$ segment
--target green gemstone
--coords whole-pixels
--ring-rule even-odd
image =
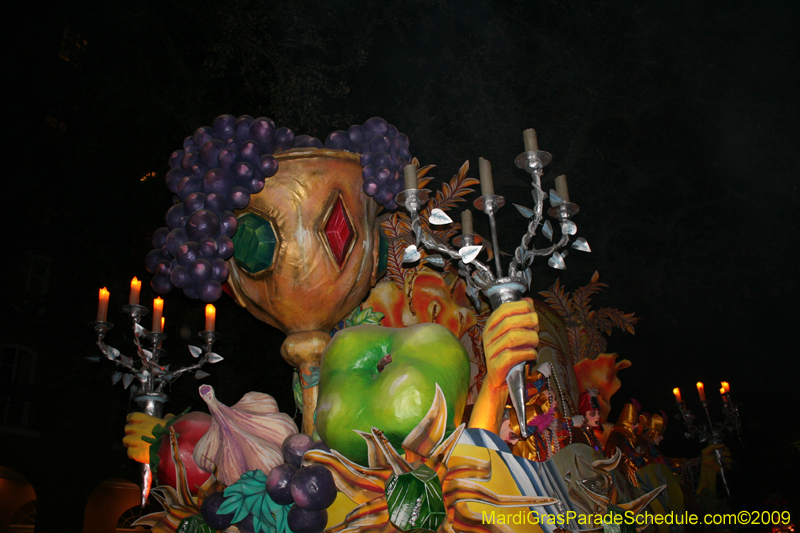
[[[435,532],[445,519],[447,515],[443,498],[441,484],[437,475],[430,467],[423,465],[413,471],[399,475],[393,474],[387,481],[385,495],[392,525],[401,531],[407,532],[414,531],[428,531]]]
[[[251,213],[247,213],[238,218],[238,229],[232,239],[234,246],[234,258],[240,267],[250,273],[257,273],[270,267],[273,261],[277,244],[277,238],[271,222]]]

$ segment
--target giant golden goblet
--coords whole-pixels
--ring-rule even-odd
[[[277,155],[279,172],[267,180],[263,190],[252,197],[247,208],[236,212],[239,228],[234,238],[235,254],[231,259],[229,283],[236,301],[258,319],[282,330],[288,336],[281,348],[282,357],[299,371],[303,388],[303,432],[313,433],[313,416],[317,401],[317,387],[310,381],[315,367],[319,367],[321,354],[330,339],[329,330],[362,301],[375,282],[378,262],[378,225],[376,221],[377,204],[362,191],[361,165],[357,154],[326,149],[295,149]]]

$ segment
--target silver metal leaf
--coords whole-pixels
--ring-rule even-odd
[[[562,223],[562,231],[567,234],[570,235],[575,235],[577,232],[577,225],[572,221],[568,220],[563,222]]]
[[[411,244],[405,249],[402,261],[404,263],[409,263],[418,261],[421,257],[416,245]]]
[[[546,220],[543,225],[542,228],[542,233],[548,240],[552,241],[553,235],[553,231],[552,226],[549,220]]]
[[[451,218],[439,208],[436,208],[431,211],[429,218],[429,222],[434,225],[443,225],[448,224],[454,222]]]
[[[147,331],[144,327],[137,323],[135,323],[134,326],[134,330],[136,335],[139,336],[146,336],[148,332]]]
[[[550,202],[551,206],[555,207],[561,205],[565,203],[565,200],[560,197],[555,190],[551,189],[550,192]]]
[[[224,358],[218,354],[217,354],[213,352],[209,352],[207,356],[207,360],[208,362],[213,364],[221,361],[225,359]]]
[[[566,265],[561,254],[558,252],[554,252],[548,261],[548,265],[554,268],[562,270],[566,269]]]
[[[130,385],[133,380],[133,375],[128,373],[125,373],[122,378],[123,384],[124,389],[127,389]]]
[[[120,356],[120,351],[115,348],[111,346],[108,346],[107,357],[111,360],[113,360]]]
[[[520,214],[526,218],[531,218],[535,215],[534,211],[524,206],[515,203],[513,204]]]
[[[154,354],[150,351],[146,349],[142,349],[142,351],[147,359],[152,359],[153,355]]]
[[[481,245],[474,246],[466,246],[459,249],[459,254],[462,260],[466,264],[471,263],[477,256],[484,246]]]
[[[199,380],[204,378],[210,376],[210,374],[202,370],[197,370],[194,377]]]
[[[572,248],[580,251],[587,252],[591,252],[591,248],[585,238],[581,237],[575,240],[572,244]]]
[[[436,266],[442,268],[445,266],[445,260],[441,255],[436,254],[428,256],[424,259],[425,262]]]
[[[164,365],[163,369],[165,370],[163,371],[169,371],[170,365],[171,364],[166,364],[168,365]]]
[[[120,355],[120,360],[123,364],[127,366],[131,366],[132,364],[132,359],[129,357],[122,355]]]
[[[193,345],[189,345],[188,347],[192,357],[197,358],[203,353],[202,349],[198,347]]]
[[[112,374],[112,385],[116,385],[122,378],[122,372],[117,371]]]

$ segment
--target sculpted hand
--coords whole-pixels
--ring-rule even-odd
[[[505,387],[506,376],[513,367],[522,362],[536,360],[539,339],[538,335],[539,327],[538,318],[531,299],[527,298],[520,301],[505,303],[492,313],[485,326],[483,333],[483,340],[487,366],[487,376],[482,387],[488,386],[495,389]]]
[[[483,339],[487,368],[487,374],[473,409],[469,427],[486,429],[497,433],[508,393],[505,381],[510,370],[519,363],[536,359],[539,327],[538,318],[531,299],[526,298],[520,301],[502,304],[488,319],[483,332]]]
[[[709,490],[711,494],[716,494],[716,486],[717,474],[720,472],[721,468],[715,455],[716,450],[722,450],[723,463],[726,468],[729,468],[731,461],[729,449],[723,444],[710,444],[702,451],[701,460],[701,465],[697,491],[698,495],[705,489]]]
[[[128,457],[138,462],[145,464],[149,464],[150,460],[149,452],[150,444],[142,439],[143,436],[153,438],[153,428],[157,425],[164,425],[170,419],[176,416],[170,413],[163,419],[155,417],[139,412],[132,412],[127,415],[125,430],[126,435],[123,439],[123,444],[127,449]]]

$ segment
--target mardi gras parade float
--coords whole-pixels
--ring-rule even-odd
[[[510,259],[501,261],[495,216],[506,200],[494,192],[490,162],[480,159],[479,180],[469,176],[468,162],[451,178],[433,188],[429,170],[410,154],[408,137],[379,117],[331,134],[324,141],[277,126],[270,119],[221,115],[208,127],[198,128],[170,158],[166,185],[175,196],[164,226],[154,232],[146,265],[157,293],[179,292],[208,304],[200,346],[189,346],[195,364],[175,369],[163,363],[163,298],[157,298],[151,310],[139,303],[140,282],[134,278],[125,312],[133,324],[135,345],[131,356],[107,344],[113,325],[106,321],[109,293],[102,289],[95,330],[100,351],[117,366],[112,381],[132,390],[139,410],[129,415],[124,442],[130,457],[141,464],[141,500],[152,511],[137,522],[155,531],[328,532],[463,532],[644,530],[679,531],[690,526],[612,521],[608,518],[706,511],[724,503],[726,454],[725,432],[739,427],[728,384],[723,384],[725,422],[713,425],[702,385],[698,384],[705,419],[696,418],[674,390],[683,422],[707,445],[699,459],[667,459],[658,449],[668,419],[664,413],[649,414],[633,402],[625,405],[617,423],[608,422],[612,398],[621,386],[617,373],[631,364],[606,351],[606,336],[614,327],[632,333],[638,317],[610,308],[592,310],[590,298],[604,287],[596,273],[587,285],[569,293],[558,281],[548,289],[534,286],[533,263],[538,256],[551,267],[564,270],[567,251],[591,252],[573,220],[579,206],[570,200],[565,176],[557,177],[554,190],[543,190],[541,177],[552,155],[539,149],[535,130],[526,130],[516,165],[531,175],[532,203],[513,206],[529,223]],[[233,405],[222,404],[209,384],[197,390],[210,411],[167,415],[168,386],[186,373],[202,380],[217,362],[214,300],[229,296],[259,320],[286,333],[279,355],[295,368],[293,391],[302,422],[280,411],[269,391],[250,392]],[[471,209],[455,212],[477,185],[481,190],[473,208],[488,217],[490,236],[475,234]]]

